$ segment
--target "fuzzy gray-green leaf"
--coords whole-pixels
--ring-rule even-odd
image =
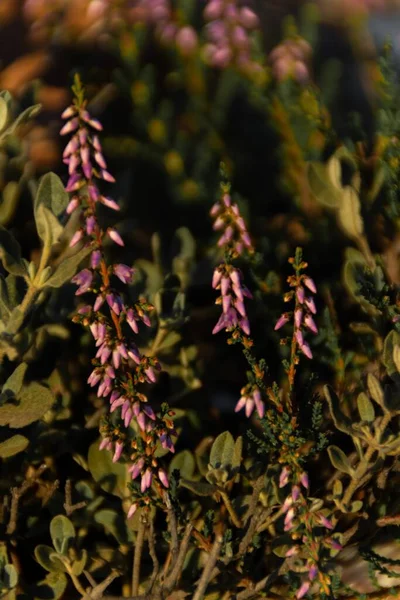
[[[375,416],[375,412],[374,407],[372,403],[368,397],[363,391],[357,396],[357,405],[361,420],[370,423],[374,421]]]
[[[80,263],[88,256],[91,251],[91,248],[83,248],[75,254],[67,258],[60,263],[54,272],[46,281],[44,285],[55,288],[61,287],[65,283],[71,280],[71,279],[75,274]]]
[[[337,446],[332,445],[327,448],[329,457],[333,466],[338,470],[353,476],[353,470],[347,457],[343,451]]]
[[[8,425],[12,428],[19,428],[24,427],[40,419],[53,405],[54,399],[52,392],[46,387],[36,382],[33,382],[28,385],[23,387],[21,391],[17,396],[17,404],[11,400],[0,407],[0,426]]]
[[[337,395],[334,391],[330,386],[326,385],[324,388],[324,393],[329,405],[330,412],[335,425],[337,429],[341,431],[350,435],[352,422],[340,409],[340,401]]]
[[[235,442],[230,432],[227,431],[222,433],[216,438],[211,449],[210,456],[210,464],[213,468],[217,468],[221,466],[230,466],[234,455]]]
[[[19,244],[17,241],[4,227],[0,226],[0,258],[4,267],[8,272],[18,276],[23,276],[27,275],[27,270],[21,256],[21,249]]]
[[[25,437],[21,435],[17,434],[6,440],[0,443],[0,458],[7,458],[15,455],[25,450],[29,444],[29,440]]]
[[[50,533],[54,547],[59,554],[66,555],[69,548],[75,539],[75,529],[71,521],[65,515],[57,515],[52,520],[50,524]]]

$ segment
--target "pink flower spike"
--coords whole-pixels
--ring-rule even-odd
[[[305,596],[308,592],[311,585],[312,584],[308,581],[304,581],[299,589],[296,594],[296,599],[299,600]]]
[[[281,315],[281,316],[278,320],[274,328],[275,331],[279,330],[282,327],[289,321],[289,317],[288,317],[287,313],[285,313]]]
[[[311,292],[316,293],[317,291],[314,281],[309,277],[308,276],[303,279],[305,285]]]
[[[123,246],[125,245],[120,235],[115,229],[111,228],[110,227],[107,231],[108,234],[111,239],[117,244],[121,246]]]

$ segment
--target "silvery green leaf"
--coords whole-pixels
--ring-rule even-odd
[[[326,166],[322,163],[313,162],[309,164],[308,171],[308,180],[312,194],[317,202],[328,208],[335,209],[339,206],[341,200],[342,190],[332,183],[331,179],[335,179],[335,173],[328,174]],[[331,167],[336,165],[332,163]]]
[[[60,263],[52,275],[45,281],[44,286],[56,288],[61,287],[65,283],[71,280],[75,274],[80,264],[90,253],[92,249],[89,247],[83,248],[75,254],[67,258]]]
[[[0,426],[8,425],[11,428],[22,428],[42,418],[45,413],[52,407],[54,400],[52,392],[44,386],[36,382],[33,382],[21,388],[20,392],[17,396],[18,404],[16,405],[14,401],[3,404],[0,408]]]
[[[354,476],[354,471],[351,466],[348,458],[342,450],[338,446],[330,445],[327,450],[329,457],[333,466],[338,470],[342,472],[346,473],[352,477]]]
[[[0,132],[3,131],[8,121],[9,116],[9,112],[6,100],[4,98],[0,96]]]
[[[192,479],[194,474],[195,468],[195,460],[192,453],[188,450],[184,450],[175,456],[174,456],[170,463],[169,468],[170,475],[174,470],[178,470],[180,472],[180,476],[186,479]]]
[[[329,405],[331,415],[333,419],[335,425],[337,429],[341,431],[350,435],[351,433],[352,420],[343,413],[340,408],[340,401],[337,395],[334,391],[330,386],[326,385],[324,388],[324,393]]]
[[[393,354],[395,346],[400,346],[400,335],[397,331],[393,330],[385,337],[382,357],[382,361],[387,369],[389,375],[392,375],[398,372],[397,366],[394,361]]]
[[[0,206],[0,225],[5,226],[11,219],[14,215],[20,193],[20,184],[15,181],[9,181],[5,186],[2,193],[2,200]]]
[[[368,397],[363,391],[357,396],[357,405],[361,420],[370,423],[374,421],[375,416],[375,412],[374,407],[372,403]]]
[[[66,555],[69,549],[72,545],[76,537],[75,529],[70,519],[63,515],[57,515],[52,520],[50,524],[50,533],[53,545],[57,552],[60,554]]]
[[[384,394],[381,386],[378,380],[372,373],[368,373],[367,379],[367,383],[368,389],[370,394],[373,399],[379,406],[384,407]]]
[[[25,450],[29,444],[29,440],[24,436],[17,434],[0,443],[0,458],[7,458],[15,455]]]
[[[50,572],[66,572],[66,568],[62,562],[59,558],[58,559],[55,552],[54,554],[54,549],[46,545],[41,544],[35,547],[34,553],[36,561],[45,569]]]
[[[230,432],[227,431],[220,434],[215,440],[211,449],[210,456],[210,464],[212,468],[218,468],[222,466],[226,467],[231,465],[234,454],[234,449],[235,445],[234,440]]]
[[[60,178],[54,173],[50,172],[43,176],[40,180],[35,199],[35,212],[42,203],[47,208],[55,215],[59,216],[64,213],[69,201],[69,196]]]
[[[360,201],[357,193],[352,187],[348,186],[342,189],[342,194],[340,204],[337,213],[338,222],[345,235],[346,235],[352,239],[358,239],[363,233],[364,226],[360,211],[361,209]]]
[[[8,590],[15,588],[18,582],[18,574],[17,570],[13,564],[6,564],[3,569],[2,580],[5,586]]]
[[[4,384],[2,391],[10,390],[16,395],[18,395],[22,387],[23,382],[26,371],[28,367],[27,363],[23,362],[15,368],[13,372]]]
[[[63,230],[62,226],[59,222],[57,218],[52,212],[52,211],[43,204],[39,204],[35,211],[35,218],[38,235],[42,240],[45,246],[50,247],[57,242]]]
[[[0,226],[0,258],[4,267],[8,272],[18,276],[27,276],[27,271],[25,265],[22,260],[21,255],[21,251],[19,243],[17,241],[4,227]]]

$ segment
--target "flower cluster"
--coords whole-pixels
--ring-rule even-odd
[[[260,418],[263,418],[265,413],[265,408],[260,389],[256,385],[248,384],[242,388],[241,392],[241,396],[235,408],[235,412],[238,412],[244,408],[245,410],[246,417],[250,417],[254,410],[255,407]]]
[[[310,70],[309,66],[312,50],[310,45],[302,38],[297,38],[293,39],[287,39],[272,50],[269,57],[271,63],[273,75],[279,82],[291,77],[301,84],[305,84],[309,82],[310,78]]]
[[[291,535],[293,540],[302,539],[302,546],[295,544],[286,553],[287,560],[294,556],[297,563],[300,554],[304,561],[303,571],[308,575],[301,583],[296,593],[296,598],[299,600],[307,594],[318,576],[319,589],[326,593],[328,589],[329,577],[319,570],[318,564],[321,544],[339,551],[341,547],[337,541],[331,538],[317,538],[314,534],[314,529],[322,527],[330,531],[334,528],[333,523],[320,511],[313,509],[303,492],[307,493],[309,486],[308,474],[304,471],[293,472],[289,467],[285,466],[282,470],[279,479],[279,489],[291,484],[291,489],[282,506],[282,511],[284,515],[284,531]]]
[[[75,294],[79,296],[90,291],[93,295],[93,304],[88,304],[80,308],[74,320],[88,326],[94,338],[97,350],[93,363],[93,370],[88,379],[89,386],[97,387],[97,397],[109,399],[110,413],[119,410],[123,426],[105,425],[102,429],[103,439],[100,447],[113,451],[113,462],[118,461],[124,451],[129,452],[133,464],[131,470],[132,480],[141,475],[141,491],[145,492],[151,486],[154,474],[166,488],[169,484],[165,471],[159,468],[154,453],[158,439],[164,448],[174,451],[172,436],[176,435],[172,421],[165,416],[158,417],[149,405],[147,396],[139,391],[138,386],[143,383],[154,383],[160,366],[155,357],[142,355],[131,336],[138,333],[140,324],[150,326],[149,312],[154,308],[141,297],[133,306],[126,305],[123,294],[114,286],[114,281],[118,280],[125,284],[131,283],[135,270],[124,264],[107,265],[103,247],[106,236],[117,245],[123,246],[124,242],[116,229],[112,228],[102,231],[97,219],[97,208],[100,203],[112,210],[119,210],[117,203],[111,198],[102,194],[99,185],[100,181],[113,182],[115,178],[109,173],[97,133],[102,129],[102,125],[88,114],[79,81],[77,80],[73,89],[76,97],[74,103],[64,111],[63,118],[67,120],[61,131],[62,135],[73,134],[62,155],[69,171],[69,179],[65,189],[73,195],[67,208],[68,215],[79,210],[82,224],[71,239],[70,247],[83,240],[90,249],[90,266],[79,272],[73,279],[78,288]],[[139,445],[134,441],[127,448],[126,431],[134,420],[142,437]]]
[[[233,204],[229,192],[229,187],[223,184],[222,189],[221,200],[215,203],[210,212],[211,216],[215,219],[213,227],[217,231],[222,232],[217,245],[224,250],[226,259],[223,263],[216,267],[213,274],[212,287],[222,293],[215,302],[222,305],[222,315],[213,330],[214,335],[223,329],[229,331],[238,327],[247,335],[251,334],[244,301],[245,297],[252,298],[251,294],[242,281],[242,275],[240,270],[229,262],[246,251],[252,254],[254,251],[246,225],[240,214],[237,204]]]
[[[238,7],[236,0],[209,0],[204,10],[204,17],[208,24],[206,28],[208,43],[204,49],[205,60],[211,65],[218,68],[225,68],[231,65],[235,65],[247,72],[260,66],[251,59],[251,43],[249,35],[258,25],[258,16],[248,7]]]
[[[292,346],[297,346],[304,355],[311,360],[312,354],[309,344],[304,339],[304,330],[307,329],[314,333],[318,333],[318,329],[313,317],[316,313],[316,308],[314,300],[311,294],[315,294],[317,290],[314,282],[310,277],[300,272],[306,268],[308,264],[301,260],[301,256],[297,256],[289,260],[293,265],[297,274],[288,277],[288,284],[295,289],[285,294],[284,301],[288,302],[295,299],[295,308],[293,312],[286,312],[281,315],[275,326],[276,331],[293,319],[294,331]]]

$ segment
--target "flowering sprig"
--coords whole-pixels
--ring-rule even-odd
[[[222,314],[213,330],[213,335],[224,329],[232,335],[227,343],[242,343],[245,356],[252,370],[248,375],[249,383],[242,388],[240,398],[235,407],[235,412],[245,409],[246,417],[251,417],[255,407],[260,418],[264,417],[265,407],[262,399],[263,381],[263,369],[252,355],[250,349],[253,343],[249,337],[250,333],[250,325],[246,310],[244,298],[252,299],[252,294],[244,284],[241,270],[232,264],[234,260],[247,254],[252,255],[255,251],[247,227],[236,203],[232,203],[230,192],[230,185],[227,179],[223,163],[220,170],[223,177],[221,184],[220,198],[211,209],[210,214],[214,221],[213,229],[221,234],[217,244],[224,253],[224,261],[214,269],[212,287],[221,292],[215,303],[222,306]]]
[[[312,50],[310,45],[301,37],[297,37],[292,39],[286,39],[272,50],[269,57],[271,63],[273,75],[279,82],[291,77],[300,84],[307,84],[310,79],[310,66],[309,66]]]
[[[295,274],[288,277],[287,281],[292,289],[284,295],[284,302],[294,301],[295,305],[293,311],[283,313],[278,320],[275,326],[275,330],[278,330],[291,321],[293,326],[290,360],[286,364],[286,370],[288,377],[290,390],[289,393],[289,404],[291,404],[290,395],[293,388],[296,370],[296,367],[299,361],[299,351],[308,358],[312,359],[312,352],[310,346],[304,339],[305,333],[308,330],[315,334],[319,332],[314,319],[316,312],[316,308],[313,296],[317,291],[314,281],[307,275],[303,273],[308,264],[302,260],[302,252],[300,248],[296,248],[295,256],[290,258],[288,262],[292,264]],[[289,341],[285,338],[280,341],[285,344]]]
[[[306,578],[302,580],[296,592],[296,599],[299,600],[308,594],[313,585],[318,585],[318,593],[329,594],[331,581],[330,576],[321,569],[321,556],[324,550],[333,550],[338,551],[342,548],[337,540],[325,534],[320,534],[321,528],[331,532],[334,527],[333,522],[325,516],[320,508],[313,503],[313,499],[307,497],[309,486],[308,473],[302,470],[299,463],[291,468],[286,466],[282,469],[279,479],[279,488],[284,488],[290,486],[290,491],[282,505],[281,511],[284,516],[284,532],[290,535],[295,543],[286,553],[290,568],[291,559],[296,561],[296,572],[299,572],[299,560],[303,561],[302,571],[306,574]],[[301,540],[301,545],[297,544],[298,540]]]
[[[235,0],[209,0],[204,10],[204,18],[207,23],[206,30],[208,42],[204,48],[204,55],[207,62],[214,67],[223,69],[233,64],[247,73],[260,68],[259,64],[252,60],[250,35],[257,27],[259,23],[258,18],[252,10],[246,6],[240,8]]]
[[[110,413],[120,411],[121,425],[116,426],[109,421],[101,427],[103,438],[99,448],[113,451],[113,462],[117,462],[125,451],[132,463],[130,470],[133,480],[141,475],[141,493],[150,489],[154,476],[163,487],[168,487],[168,477],[154,456],[158,439],[163,447],[174,452],[172,437],[177,434],[167,412],[158,417],[148,402],[148,397],[138,389],[141,383],[154,383],[160,366],[156,357],[142,355],[131,334],[138,334],[140,324],[150,326],[150,313],[154,308],[142,297],[132,306],[126,304],[123,295],[113,285],[116,278],[124,284],[131,283],[135,270],[124,264],[107,264],[104,249],[105,237],[122,247],[125,243],[116,229],[108,228],[105,232],[99,225],[97,213],[99,203],[115,211],[120,209],[113,199],[103,195],[99,187],[101,181],[114,182],[113,176],[109,173],[97,133],[102,129],[102,125],[88,114],[80,81],[77,77],[73,89],[75,96],[73,103],[62,115],[66,122],[61,131],[62,135],[73,134],[63,153],[64,162],[68,165],[69,177],[66,190],[73,195],[66,210],[69,215],[80,209],[81,226],[71,239],[70,247],[82,240],[91,249],[90,266],[79,272],[72,280],[78,285],[77,296],[90,292],[94,295],[93,302],[80,308],[73,320],[89,328],[95,341],[97,352],[92,362],[94,368],[88,379],[89,386],[97,387],[97,397],[109,399]],[[128,427],[135,421],[141,434],[140,445],[135,439],[128,444]],[[137,506],[135,502],[128,514],[132,515]]]

